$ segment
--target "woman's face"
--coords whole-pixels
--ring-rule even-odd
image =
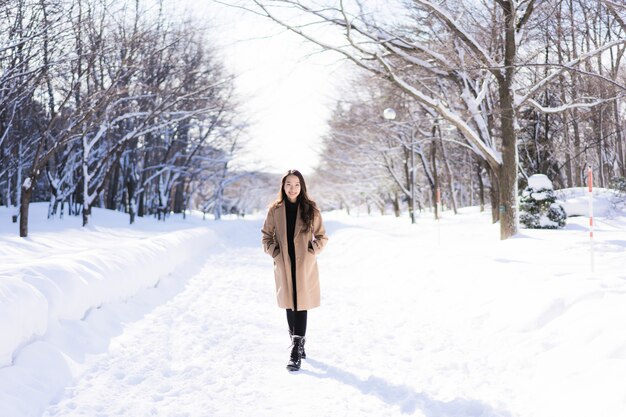
[[[284,191],[287,197],[290,202],[295,203],[300,192],[301,191],[301,187],[299,179],[296,175],[288,175],[285,181],[284,187]]]

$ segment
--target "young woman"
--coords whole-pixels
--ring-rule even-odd
[[[320,290],[316,255],[321,252],[328,240],[323,224],[321,214],[315,203],[308,197],[305,182],[301,173],[296,170],[290,170],[283,176],[277,200],[270,205],[262,230],[262,242],[265,252],[272,256],[274,261],[274,271],[278,306],[286,310],[288,326],[292,341],[292,347],[287,369],[293,371],[300,370],[301,358],[307,358],[304,349],[308,310],[320,306]]]

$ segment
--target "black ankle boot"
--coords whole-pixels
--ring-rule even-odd
[[[302,349],[302,345],[304,338],[301,336],[294,335],[292,338],[292,348],[289,361],[286,368],[290,371],[297,371],[301,368]]]
[[[301,357],[302,359],[306,359],[306,353],[304,347],[306,340],[306,338],[304,337],[302,337],[300,345],[300,349]]]
[[[304,344],[305,344],[306,339],[303,335],[301,342],[301,359],[306,359],[306,353],[304,348]],[[293,338],[293,334],[291,330],[289,330],[290,339],[291,338]]]

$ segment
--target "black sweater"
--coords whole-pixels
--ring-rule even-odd
[[[292,203],[285,199],[286,220],[288,251],[289,256],[291,261],[292,268],[292,273],[295,278],[295,247],[294,243],[295,229],[296,219],[298,212],[298,203]]]
[[[295,227],[298,210],[298,203],[291,203],[286,198],[285,202],[287,234],[288,253],[291,261],[291,268],[293,292],[294,311],[297,311],[297,298],[296,275],[296,262],[294,238],[295,234]]]

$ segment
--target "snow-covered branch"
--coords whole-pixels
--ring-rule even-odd
[[[564,64],[556,70],[550,72],[550,74],[537,83],[532,87],[521,97],[516,97],[515,106],[518,108],[525,104],[530,98],[539,94],[547,88],[551,82],[566,71],[572,70],[577,66],[586,60],[599,54],[606,50],[618,45],[622,45],[626,44],[626,39],[620,39],[610,42],[608,42],[593,50],[583,54],[576,58]]]
[[[569,103],[560,106],[550,107],[543,106],[539,103],[533,99],[528,99],[527,103],[536,109],[543,113],[554,114],[563,112],[574,109],[581,109],[588,110],[594,107],[611,102],[617,99],[615,97],[610,99],[600,100],[596,100],[592,102]]]
[[[475,57],[494,73],[499,71],[499,64],[491,58],[489,54],[476,40],[472,35],[462,28],[460,24],[444,9],[433,2],[428,0],[414,0],[415,3],[423,6],[429,10],[439,19],[473,52]]]

